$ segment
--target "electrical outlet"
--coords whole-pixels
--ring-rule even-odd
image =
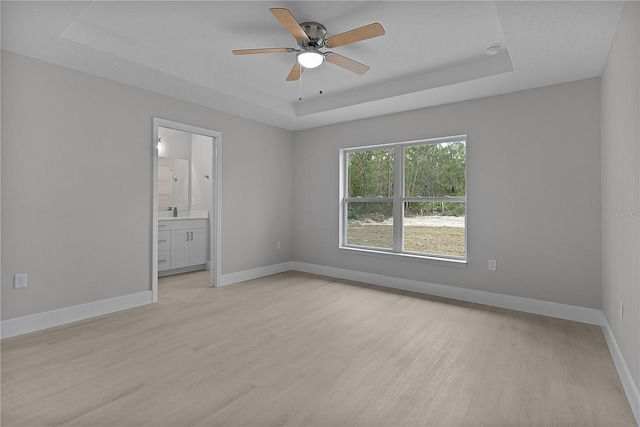
[[[19,274],[15,274],[14,279],[14,289],[19,289],[28,287],[27,286],[27,274],[25,273],[21,273]]]
[[[280,250],[279,249],[281,248],[281,244],[280,241],[277,241],[276,244],[276,249]]]
[[[496,260],[489,260],[488,263],[488,270],[492,271],[496,271],[497,267]]]

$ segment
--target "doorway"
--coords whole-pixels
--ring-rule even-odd
[[[167,165],[172,164],[171,157],[176,157],[180,160],[180,155],[167,157],[159,157],[159,135],[174,132],[189,133],[194,142],[198,142],[200,148],[203,143],[212,145],[203,151],[211,158],[211,173],[206,175],[205,179],[211,183],[205,194],[200,193],[203,186],[194,186],[192,190],[176,189],[175,203],[171,202],[168,206],[177,211],[178,205],[183,212],[197,206],[202,211],[208,211],[209,273],[210,286],[215,287],[220,286],[221,264],[221,168],[222,161],[221,156],[222,136],[220,132],[159,118],[153,117],[152,160],[153,164],[152,215],[152,254],[151,275],[153,302],[158,302],[158,275],[159,271],[158,244],[158,218],[165,215],[167,200],[173,200],[173,194],[169,195],[164,190],[159,198],[159,158],[163,160],[163,175],[166,171]],[[180,161],[176,161],[176,171],[184,169]],[[162,201],[163,211],[159,210]],[[193,178],[194,184],[199,180]]]

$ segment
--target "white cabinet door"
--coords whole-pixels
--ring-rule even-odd
[[[183,267],[190,265],[189,264],[190,232],[187,230],[172,230],[171,235],[171,269]]]
[[[207,229],[202,228],[200,229],[193,229],[189,230],[191,239],[190,243],[189,254],[189,265],[196,265],[203,264],[207,262]]]

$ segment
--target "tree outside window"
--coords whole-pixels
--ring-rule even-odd
[[[355,249],[372,250],[431,257],[466,259],[466,136],[453,137],[361,148],[346,149],[341,151],[343,169],[342,191],[341,246]]]

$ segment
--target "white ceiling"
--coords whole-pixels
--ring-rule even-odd
[[[2,48],[11,51],[292,130],[296,130],[593,77],[601,74],[622,7],[622,2],[492,1],[405,1],[296,1],[224,1],[60,2],[2,1]],[[381,22],[387,35],[331,50],[371,66],[371,70],[362,77],[329,63],[305,72],[300,83],[284,81],[295,60],[295,53],[245,56],[233,56],[231,49],[298,46],[293,38],[268,10],[272,7],[286,7],[300,21],[315,21],[327,26],[329,36],[374,22]],[[504,48],[495,56],[484,55],[484,47],[498,43]]]

